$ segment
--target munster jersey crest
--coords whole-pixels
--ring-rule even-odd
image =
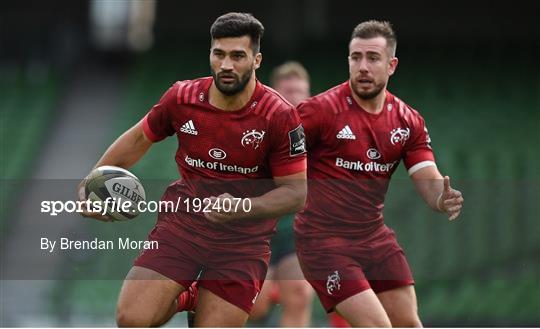
[[[390,140],[393,146],[399,143],[403,146],[408,139],[409,139],[410,133],[410,129],[408,128],[405,129],[401,128],[395,128],[397,129],[393,129],[390,133],[391,135]]]
[[[341,279],[338,271],[337,270],[332,273],[333,274],[328,275],[327,281],[326,285],[328,294],[331,295],[336,291],[340,290],[341,286],[340,283]]]
[[[265,131],[258,131],[254,129],[250,130],[248,130],[244,132],[241,141],[242,146],[247,147],[251,146],[255,149],[257,149],[262,141],[264,137],[265,133]]]

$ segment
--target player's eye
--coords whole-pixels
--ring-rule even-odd
[[[232,58],[235,60],[240,60],[244,58],[245,56],[244,54],[240,53],[234,53],[236,54],[232,54]]]

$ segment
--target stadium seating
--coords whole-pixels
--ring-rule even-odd
[[[45,76],[41,79],[37,80],[22,71],[15,70],[0,77],[0,116],[1,120],[0,135],[0,179],[2,183],[0,187],[0,222],[3,226],[3,234],[9,229],[8,217],[18,199],[22,182],[31,178],[30,174],[35,167],[44,138],[52,120],[61,84],[59,79],[54,76]]]

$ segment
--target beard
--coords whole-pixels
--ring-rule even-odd
[[[370,100],[374,98],[380,94],[383,90],[385,87],[386,83],[375,83],[374,88],[373,90],[369,91],[365,91],[361,89],[358,85],[359,83],[351,78],[351,82],[352,90],[360,99],[366,100]]]
[[[211,73],[214,80],[216,86],[219,91],[227,96],[232,96],[244,90],[250,79],[253,74],[254,70],[253,65],[247,72],[240,76],[233,73],[225,73],[223,72],[217,73],[211,68]],[[235,82],[228,84],[221,83],[220,78],[223,77],[234,77]]]

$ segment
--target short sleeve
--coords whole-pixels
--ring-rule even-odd
[[[318,144],[321,133],[321,112],[316,108],[312,102],[303,102],[298,105],[297,110],[304,129],[306,141],[306,147],[308,151],[313,150],[316,145]]]
[[[165,92],[157,104],[156,103],[143,119],[143,129],[146,136],[153,142],[158,142],[175,133],[174,127],[172,126],[172,122],[170,112],[175,109],[177,103],[178,83],[176,83]]]
[[[291,175],[299,172],[306,171],[307,167],[304,130],[296,110],[291,108],[276,112],[270,122],[269,132],[271,139],[271,145],[269,158],[269,162],[272,174],[275,177]]]
[[[416,112],[416,115],[412,116],[410,122],[411,134],[404,147],[404,163],[408,171],[409,175],[411,175],[415,172],[423,168],[430,166],[436,166],[433,152],[431,146],[431,142],[424,119]]]

